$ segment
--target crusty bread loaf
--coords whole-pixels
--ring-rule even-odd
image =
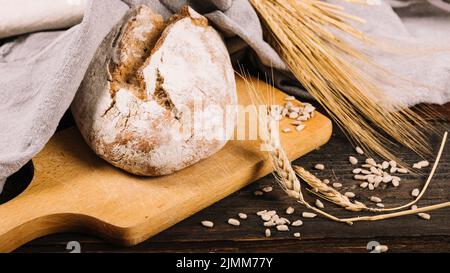
[[[139,6],[128,13],[123,20],[105,39],[98,51],[72,104],[72,110],[76,123],[87,143],[98,155],[114,165],[134,174],[149,176],[155,176],[169,174],[193,164],[213,154],[223,147],[231,135],[224,131],[225,122],[220,126],[211,124],[204,111],[202,128],[193,128],[193,117],[198,112],[196,106],[201,105],[203,110],[212,105],[225,113],[227,106],[236,106],[237,100],[234,73],[227,50],[221,37],[213,28],[208,25],[207,19],[187,7],[173,17],[166,23],[147,6]],[[235,127],[233,118],[231,127]]]

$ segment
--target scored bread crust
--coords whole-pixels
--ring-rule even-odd
[[[115,166],[137,175],[156,176],[169,174],[184,168],[212,155],[222,148],[231,136],[232,132],[221,138],[214,137],[224,131],[224,127],[200,128],[192,128],[192,120],[197,104],[201,103],[203,110],[209,106],[219,107],[225,113],[227,106],[237,106],[237,99],[234,73],[226,47],[221,37],[208,23],[207,19],[197,13],[189,7],[185,7],[165,24],[162,18],[146,6],[140,6],[131,10],[105,39],[95,55],[71,107],[74,118],[81,133],[88,144],[97,154]],[[223,123],[234,129],[234,118]],[[189,131],[188,137],[181,137],[176,133]]]

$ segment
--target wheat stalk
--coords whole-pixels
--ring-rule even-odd
[[[254,105],[264,106],[265,111],[258,111],[258,118],[261,128],[259,137],[265,146],[271,162],[274,168],[274,176],[281,186],[290,197],[297,199],[299,203],[325,217],[334,221],[350,224],[359,221],[376,221],[429,211],[447,207],[450,207],[450,202],[443,203],[419,208],[392,213],[369,216],[361,216],[349,218],[341,218],[337,217],[309,204],[304,198],[301,187],[301,183],[297,176],[297,173],[312,189],[315,194],[329,201],[341,206],[350,211],[357,212],[362,211],[379,212],[402,209],[409,204],[394,208],[387,209],[371,208],[358,201],[351,202],[348,198],[326,184],[303,168],[298,166],[293,167],[282,146],[278,135],[273,132],[279,132],[279,128],[275,126],[277,123],[271,112],[272,108],[266,105],[273,105],[273,87],[269,93],[269,103],[264,102],[262,95],[244,73],[242,76],[253,104]],[[447,137],[447,131],[443,138],[442,143],[432,170],[428,179],[420,194],[413,203],[417,202],[426,190],[436,169],[444,147]]]
[[[342,194],[333,188],[324,183],[318,178],[300,166],[293,166],[295,171],[300,177],[303,180],[312,188],[312,192],[318,196],[328,201],[336,204],[346,209],[347,210],[356,212],[370,209],[366,205],[360,202],[356,201],[352,202],[348,197]]]
[[[423,117],[417,113],[394,102],[388,106],[377,100],[384,97],[378,88],[374,76],[363,70],[371,67],[373,71],[377,71],[371,60],[360,51],[355,49],[347,42],[335,35],[334,29],[342,32],[362,41],[371,42],[364,34],[349,24],[347,20],[359,20],[343,12],[340,7],[314,0],[250,0],[268,30],[266,34],[269,41],[283,59],[298,80],[317,100],[337,123],[341,127],[347,132],[347,136],[355,143],[384,158],[400,161],[385,147],[392,139],[420,154],[429,153],[429,147],[425,136],[419,128],[428,128],[429,126]],[[385,137],[378,129],[387,133],[391,138]]]

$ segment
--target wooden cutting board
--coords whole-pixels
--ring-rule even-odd
[[[126,173],[110,165],[95,155],[85,143],[77,129],[73,127],[56,134],[45,147],[33,160],[35,169],[33,181],[24,192],[12,200],[0,206],[0,252],[9,252],[34,239],[48,234],[71,231],[80,231],[97,235],[112,242],[128,246],[137,244],[160,232],[229,195],[272,171],[271,165],[266,155],[260,151],[260,143],[256,141],[231,141],[220,151],[211,157],[172,175],[154,178],[137,177]],[[331,136],[332,126],[331,121],[318,112],[314,117],[305,123],[307,127],[301,132],[281,133],[282,142],[290,159],[295,159],[325,144]],[[244,82],[238,78],[237,83],[239,103],[244,106],[251,104]],[[253,79],[258,89],[264,93],[270,90],[264,82]],[[275,103],[284,103],[285,94],[275,89]],[[279,128],[289,127],[289,119],[284,119]]]

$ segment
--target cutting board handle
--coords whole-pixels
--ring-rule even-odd
[[[36,238],[50,234],[53,231],[61,230],[64,222],[60,215],[56,214],[52,215],[48,215],[48,209],[45,203],[40,202],[38,198],[29,195],[25,192],[14,199],[4,204],[0,205],[0,252],[10,252],[19,246]]]

